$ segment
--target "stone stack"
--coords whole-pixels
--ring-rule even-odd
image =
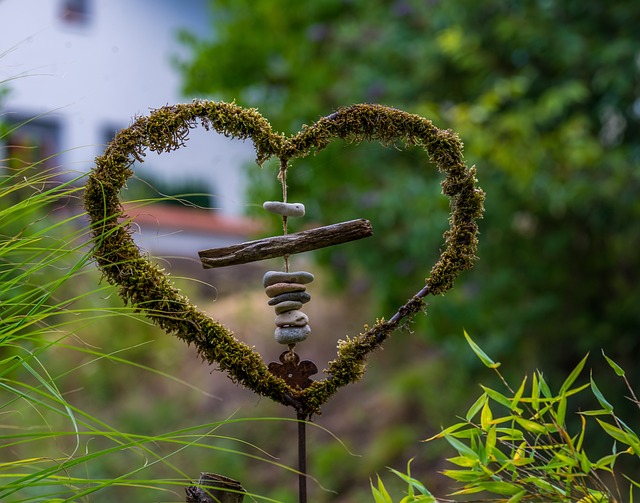
[[[306,291],[306,285],[314,280],[313,274],[304,271],[290,272],[268,271],[263,278],[263,286],[267,295],[270,299],[268,304],[274,306],[276,315],[275,321],[276,329],[274,335],[277,342],[291,346],[306,339],[311,331],[308,321],[308,316],[299,310],[303,304],[309,302],[310,296]],[[267,201],[262,205],[265,210],[283,217],[302,217],[305,213],[305,206],[300,203],[290,203],[275,201]]]
[[[304,341],[311,331],[308,321],[308,316],[299,309],[310,300],[310,295],[306,291],[306,285],[314,280],[313,274],[304,271],[290,272],[268,271],[263,278],[263,284],[265,292],[270,299],[268,304],[274,307],[276,315],[275,322],[276,328],[274,336],[277,342],[289,345]]]

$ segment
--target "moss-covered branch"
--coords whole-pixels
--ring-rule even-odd
[[[477,219],[482,216],[484,193],[476,187],[475,170],[464,165],[461,142],[455,133],[438,129],[428,120],[413,114],[377,105],[358,105],[341,109],[290,137],[274,132],[268,121],[255,110],[223,102],[197,101],[193,103],[164,107],[134,121],[131,126],[119,132],[96,163],[86,185],[85,202],[95,239],[94,257],[109,282],[119,286],[122,299],[139,309],[164,330],[195,346],[202,358],[226,372],[237,382],[262,395],[306,413],[315,412],[340,388],[362,377],[367,356],[384,342],[404,319],[414,316],[422,307],[422,297],[428,293],[441,294],[450,289],[460,271],[473,267],[477,242]],[[382,320],[362,334],[339,343],[337,357],[328,366],[329,377],[302,391],[293,389],[269,372],[259,354],[235,338],[232,331],[200,311],[174,287],[162,270],[141,253],[131,236],[119,197],[120,192],[133,172],[131,167],[135,161],[142,161],[146,151],[169,152],[183,146],[190,130],[198,125],[236,139],[252,139],[256,152],[256,160],[259,165],[271,157],[278,157],[285,166],[287,160],[321,150],[334,140],[354,142],[375,141],[388,145],[399,141],[424,148],[440,171],[446,174],[442,191],[451,201],[450,229],[445,233],[445,249],[426,281],[427,285],[403,306],[389,322]]]

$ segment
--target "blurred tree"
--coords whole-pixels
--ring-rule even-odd
[[[318,1],[214,0],[213,37],[206,41],[184,33],[183,40],[191,49],[191,59],[182,63],[186,93],[213,96],[257,107],[278,129],[292,132],[341,106],[357,102],[378,102],[430,117],[440,127],[456,129],[465,142],[468,161],[478,165],[480,184],[489,195],[477,267],[461,278],[463,285],[435,304],[427,321],[434,329],[428,332],[459,337],[462,324],[472,330],[491,354],[520,354],[527,367],[572,366],[587,351],[602,347],[623,366],[631,369],[640,354],[639,264],[640,170],[640,3],[631,1],[560,0],[431,0],[328,0]],[[371,145],[352,147],[337,144],[316,158],[295,161],[289,177],[291,196],[307,203],[309,216],[324,222],[358,216],[371,217],[378,241],[337,248],[322,256],[344,280],[352,270],[367,271],[379,300],[388,306],[412,294],[417,274],[424,276],[438,251],[448,211],[435,179],[419,179],[413,166],[424,159],[421,151],[400,152]],[[276,197],[277,185],[257,176],[252,188],[256,197]]]

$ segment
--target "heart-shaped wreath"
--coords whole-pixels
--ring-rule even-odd
[[[296,409],[299,416],[314,414],[340,388],[363,377],[367,355],[381,345],[399,325],[424,309],[424,296],[442,294],[451,288],[461,270],[472,268],[477,246],[477,219],[482,216],[484,192],[476,187],[475,168],[466,168],[462,153],[462,143],[453,131],[437,129],[428,119],[399,110],[378,105],[362,104],[343,108],[288,137],[273,131],[270,124],[258,111],[223,102],[197,101],[190,103],[164,107],[134,121],[131,126],[120,131],[101,156],[96,159],[96,166],[88,178],[84,200],[95,238],[94,257],[108,282],[120,286],[119,295],[168,333],[196,346],[199,355],[210,364],[215,363],[235,381],[259,394]],[[404,304],[389,320],[381,319],[357,336],[339,341],[336,359],[328,363],[327,378],[314,382],[304,389],[294,388],[269,371],[260,355],[247,345],[237,340],[229,329],[197,309],[171,282],[161,268],[142,255],[131,234],[119,196],[129,177],[133,175],[132,166],[135,161],[142,162],[146,151],[169,152],[183,146],[190,130],[199,124],[207,130],[213,130],[228,137],[253,140],[257,155],[256,164],[261,165],[272,156],[278,158],[283,167],[292,159],[320,151],[337,138],[351,142],[376,141],[388,146],[398,141],[424,148],[431,159],[446,176],[442,183],[443,193],[450,198],[450,228],[444,234],[446,247],[431,270],[425,286]]]

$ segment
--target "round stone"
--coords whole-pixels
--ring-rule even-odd
[[[275,331],[274,336],[277,342],[281,344],[293,344],[298,343],[303,341],[307,338],[311,331],[309,324],[301,327],[278,327]]]
[[[299,292],[294,292],[284,293],[273,298],[268,301],[268,305],[274,306],[286,301],[294,301],[302,303],[306,303],[310,301],[311,297],[307,292],[297,291]]]
[[[292,292],[299,292],[307,290],[304,285],[297,283],[276,283],[265,288],[265,293],[270,297],[275,297],[281,294]]]
[[[308,272],[303,271],[289,272],[271,271],[267,271],[263,277],[263,288],[278,283],[294,283],[305,284],[311,283],[314,279],[314,275]]]
[[[275,307],[275,314],[279,315],[288,311],[298,310],[302,307],[303,303],[296,301],[284,301],[279,303]]]
[[[294,326],[304,326],[308,324],[308,316],[304,313],[298,310],[292,310],[278,315],[275,319],[275,324],[277,327]]]
[[[276,201],[268,201],[263,203],[263,207],[266,211],[283,216],[292,217],[303,217],[305,214],[305,208],[304,204],[300,203],[288,203]]]

